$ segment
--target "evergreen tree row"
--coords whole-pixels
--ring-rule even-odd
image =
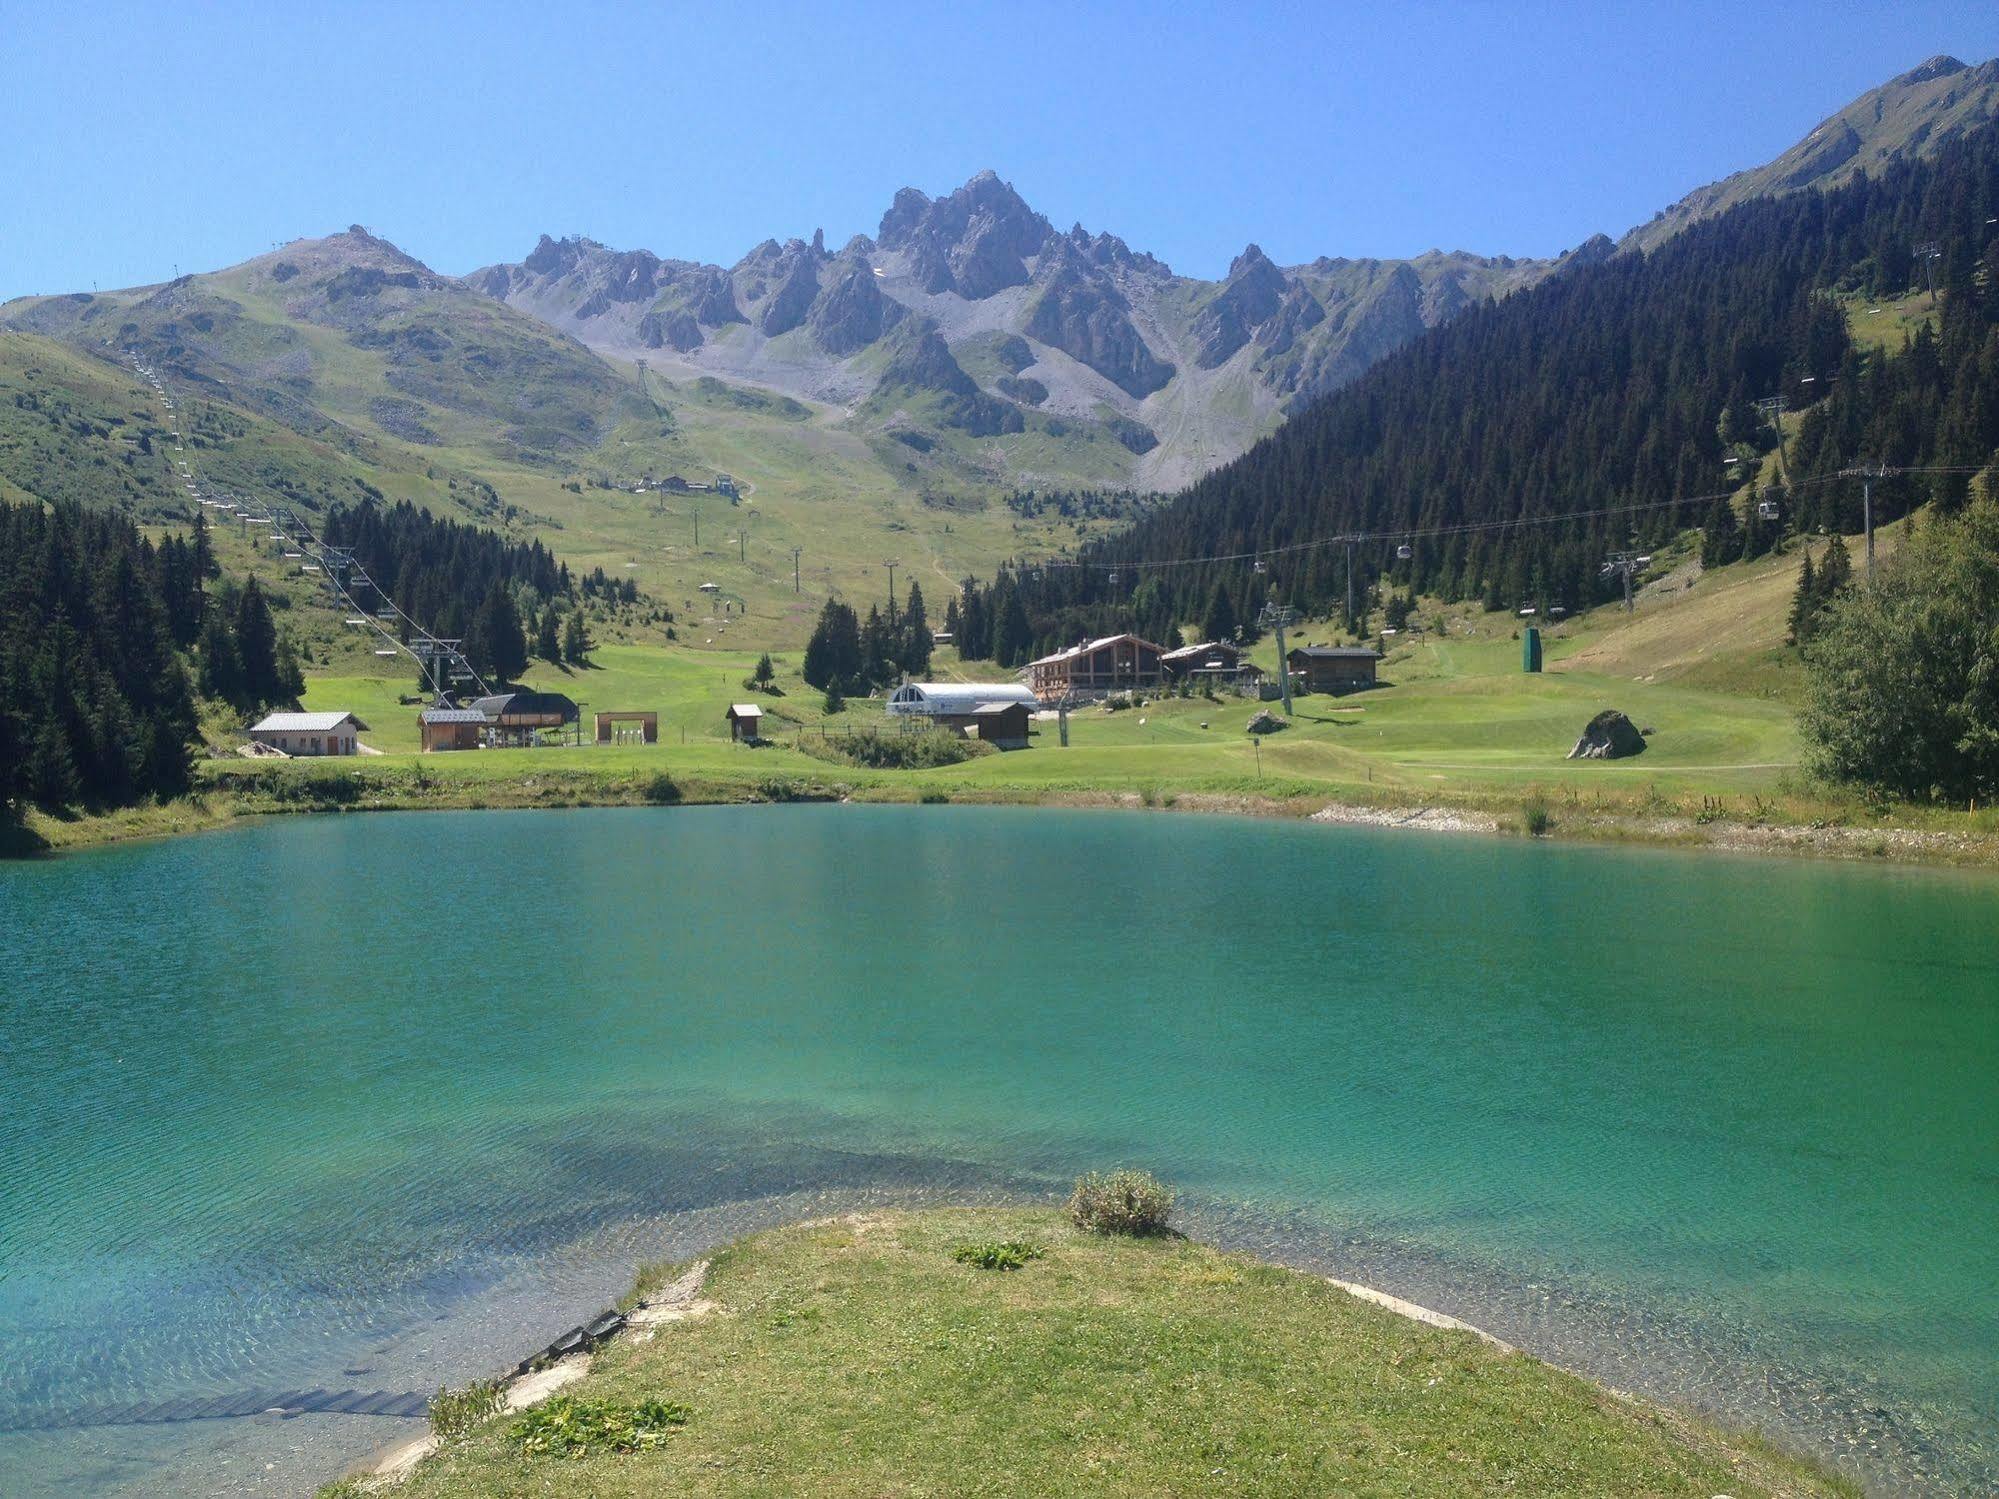
[[[920,585],[912,581],[905,607],[897,617],[884,618],[878,606],[871,606],[865,623],[851,606],[835,598],[826,602],[805,651],[802,673],[807,683],[837,695],[855,694],[899,683],[904,676],[919,677],[928,673],[933,650],[932,634]]]
[[[518,543],[490,529],[435,517],[428,509],[403,500],[390,507],[371,502],[353,506],[335,505],[328,511],[321,533],[327,544],[352,548],[356,561],[401,612],[436,637],[462,640],[465,655],[479,673],[494,683],[513,681],[527,668],[530,647],[550,660],[582,660],[591,647],[577,608],[576,587],[565,564],[558,563],[539,540]],[[592,580],[606,597],[620,597],[619,586],[598,570]]]
[[[218,575],[205,526],[153,546],[120,514],[68,504],[0,506],[0,805],[118,805],[186,790],[197,729],[196,687],[247,711],[296,696],[298,670],[254,581],[223,596],[209,596],[204,585]]]

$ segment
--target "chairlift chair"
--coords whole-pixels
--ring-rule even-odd
[[[1260,575],[1266,575],[1268,572],[1268,563],[1260,557],[1253,561],[1253,573]]]
[[[1780,507],[1777,500],[1769,498],[1759,500],[1757,507],[1758,518],[1765,521],[1774,521],[1780,518]]]
[[[1413,546],[1407,543],[1397,545],[1396,552],[1397,559],[1405,561],[1413,558]]]

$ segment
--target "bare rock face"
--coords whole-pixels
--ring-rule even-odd
[[[861,254],[838,262],[832,281],[813,302],[807,322],[820,346],[837,357],[844,357],[872,343],[905,314],[902,307],[881,294],[871,263]]]
[[[1249,341],[1253,332],[1280,312],[1291,284],[1280,269],[1253,243],[1231,265],[1229,279],[1194,321],[1193,331],[1199,342],[1196,363],[1205,368],[1218,367]]]
[[[773,278],[775,286],[762,312],[759,324],[765,335],[775,337],[801,325],[819,294],[819,259],[809,246],[795,245],[787,248],[774,268]]]
[[[1029,278],[1025,261],[1054,236],[1050,225],[993,172],[981,172],[955,192],[934,200],[912,187],[900,190],[881,222],[876,239],[882,251],[906,251],[910,268],[922,290],[933,294],[954,291],[972,300],[982,300],[1010,286],[1025,284]]]
[[[1610,759],[1623,758],[1641,753],[1647,748],[1644,736],[1625,714],[1615,710],[1604,710],[1591,719],[1567,759]]]
[[[650,348],[670,347],[684,354],[703,344],[704,338],[696,317],[685,308],[649,312],[640,322],[638,331],[642,341]]]
[[[1176,367],[1155,357],[1132,321],[1124,296],[1076,253],[1066,240],[1055,240],[1037,268],[1037,277],[1043,284],[1027,321],[1026,335],[1062,351],[1105,376],[1133,397],[1142,398],[1163,387],[1174,375]]]

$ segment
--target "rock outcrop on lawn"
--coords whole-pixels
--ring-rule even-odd
[[[1645,737],[1624,713],[1614,710],[1605,710],[1592,718],[1566,758],[1613,759],[1637,755],[1646,749]]]

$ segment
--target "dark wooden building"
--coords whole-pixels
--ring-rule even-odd
[[[1023,749],[1030,746],[1030,714],[1026,704],[1016,701],[981,703],[971,715],[970,730],[980,739],[1004,749]]]
[[[1374,687],[1377,683],[1376,667],[1381,655],[1370,647],[1338,647],[1311,645],[1293,648],[1288,654],[1287,667],[1292,677],[1311,692],[1341,693]]]
[[[730,706],[725,716],[729,724],[732,741],[748,742],[753,744],[761,741],[761,728],[762,710],[758,705],[737,703]]]

